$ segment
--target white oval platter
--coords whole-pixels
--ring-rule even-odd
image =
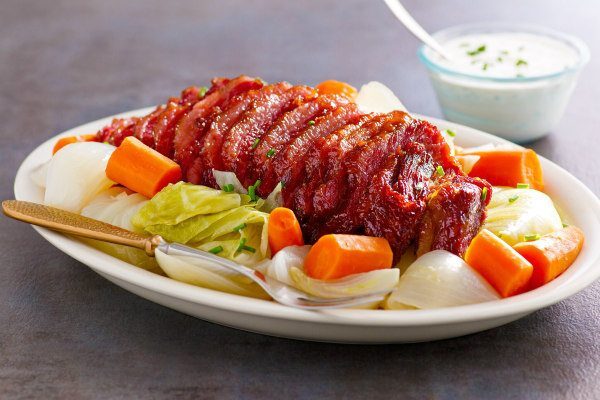
[[[271,302],[228,294],[186,284],[155,274],[126,263],[74,239],[42,228],[33,227],[48,241],[62,251],[86,265],[107,279],[129,291],[154,302],[204,320],[240,329],[276,336],[317,341],[355,343],[391,343],[429,341],[460,336],[485,330],[511,322],[542,308],[558,302],[580,291],[600,277],[600,201],[588,188],[562,168],[542,157],[547,193],[553,198],[570,223],[582,228],[586,236],[586,242],[576,262],[562,275],[550,283],[536,290],[506,299],[473,305],[431,310],[356,310],[310,311],[294,309]],[[92,133],[110,122],[112,118],[146,114],[153,108],[145,108],[105,118],[74,128],[44,142],[27,157],[18,170],[14,187],[16,199],[42,203],[43,193],[29,177],[36,167],[50,158],[53,145],[58,137]],[[434,118],[422,117],[444,129],[452,129],[457,133],[456,144],[467,147],[492,143],[499,144],[508,142],[495,136],[467,127]]]

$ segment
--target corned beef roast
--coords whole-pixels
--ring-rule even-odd
[[[211,169],[235,172],[239,180],[248,186],[260,179],[259,195],[266,196],[282,181],[284,205],[294,210],[300,221],[307,241],[313,242],[326,233],[351,233],[386,237],[398,258],[412,242],[417,244],[417,254],[440,248],[461,256],[483,222],[489,197],[482,194],[484,187],[491,193],[491,186],[483,180],[470,178],[463,173],[438,129],[429,123],[399,111],[382,114],[363,114],[355,104],[344,97],[319,94],[315,89],[305,86],[294,86],[286,82],[269,85],[259,79],[241,76],[233,79],[215,78],[209,90],[193,87],[185,89],[179,98],[173,98],[145,117],[115,120],[96,134],[98,139],[118,146],[125,137],[133,135],[149,146],[180,164],[186,181],[216,187]]]

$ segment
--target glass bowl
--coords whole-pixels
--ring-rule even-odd
[[[436,32],[433,36],[442,44],[451,39],[471,34],[494,33],[527,33],[549,37],[564,43],[573,49],[578,56],[578,60],[573,66],[552,74],[524,77],[490,77],[460,72],[451,69],[439,62],[434,51],[422,45],[418,51],[419,58],[426,67],[444,115],[448,120],[480,129],[519,143],[535,140],[551,132],[560,121],[578,78],[579,73],[589,60],[589,50],[581,40],[565,34],[544,28],[527,25],[489,23],[461,25]]]

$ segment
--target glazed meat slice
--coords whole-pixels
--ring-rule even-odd
[[[203,98],[209,93],[206,87],[190,86],[182,91],[179,98],[173,98],[168,101],[171,102],[176,103],[182,105],[192,105],[194,104]],[[215,91],[229,81],[229,79],[221,78],[216,78],[212,80],[211,91]]]
[[[188,180],[193,183],[202,183],[209,186],[215,187],[216,183],[212,173],[212,169],[221,170],[225,170],[222,157],[222,146],[225,138],[229,131],[236,123],[240,121],[244,114],[252,105],[256,101],[267,98],[275,93],[282,93],[291,88],[290,84],[284,82],[273,85],[269,85],[258,89],[249,91],[236,96],[224,110],[216,115],[210,124],[206,126],[205,134],[197,137],[196,142],[198,147],[194,149],[194,157],[189,169],[186,174]]]
[[[296,107],[306,101],[316,97],[316,91],[306,86],[295,86],[286,90],[287,85],[279,84],[269,95],[257,98],[239,121],[225,135],[221,152],[224,170],[234,172],[240,181],[251,185],[259,176],[252,170],[247,183],[247,168],[250,161],[250,156],[255,140],[259,141],[265,133],[282,114]]]
[[[400,111],[395,111],[390,114],[391,119],[385,122],[379,133],[362,146],[354,149],[344,160],[345,175],[346,179],[342,189],[343,194],[338,198],[346,200],[341,202],[334,214],[319,226],[318,236],[328,233],[359,233],[362,226],[362,220],[365,208],[369,206],[365,204],[365,198],[372,178],[386,160],[388,155],[395,152],[402,142],[408,127],[415,122],[408,114]],[[317,239],[312,235],[311,240]]]
[[[317,118],[335,109],[341,105],[349,103],[346,98],[337,96],[326,96],[319,96],[315,99],[307,102],[284,114],[269,130],[260,140],[258,144],[252,152],[252,160],[251,167],[261,179],[265,180],[265,177],[273,175],[272,170],[272,161],[275,159],[267,154],[279,154],[286,145],[305,130]],[[264,182],[258,191],[263,195],[267,195],[269,192],[263,189],[267,186]]]
[[[315,124],[309,126],[299,135],[283,148],[279,154],[272,153],[271,156],[276,157],[272,164],[271,174],[264,177],[261,187],[267,193],[273,190],[279,181],[285,186],[282,192],[285,206],[290,207],[292,200],[289,194],[293,192],[297,185],[301,184],[303,180],[301,175],[304,168],[305,158],[308,152],[319,138],[327,135],[348,124],[357,122],[361,115],[357,106],[353,103],[348,103],[341,106],[329,113],[315,119]]]
[[[343,157],[342,154],[353,147],[367,136],[364,133],[369,131],[362,128],[364,124],[372,120],[377,115],[364,115],[354,124],[349,124],[343,127],[329,135],[318,139],[314,147],[310,149],[307,155],[303,173],[304,181],[296,190],[292,195],[294,209],[297,215],[301,220],[305,220],[313,214],[313,195],[316,187],[322,183],[328,170]]]
[[[485,219],[485,208],[490,201],[492,188],[490,184],[480,179],[459,175],[455,175],[447,177],[437,184],[427,203],[427,207],[420,225],[420,231],[418,235],[418,242],[417,255],[421,255],[429,251],[439,249],[446,250],[460,256],[464,254],[470,242],[478,232]],[[482,195],[483,188],[487,188],[487,196]]]
[[[341,141],[339,145],[335,150],[328,154],[328,159],[323,167],[324,175],[320,182],[314,182],[314,189],[310,203],[311,210],[301,213],[309,215],[312,221],[310,225],[318,226],[318,221],[331,214],[337,208],[338,204],[342,199],[342,194],[344,189],[347,169],[345,164],[350,157],[347,158],[348,153],[365,145],[370,138],[378,133],[386,122],[393,120],[394,115],[390,114],[381,114],[379,115],[372,115],[369,120],[360,129],[355,131]]]
[[[106,126],[96,133],[96,141],[101,142],[106,142],[115,146],[119,146],[126,137],[133,135],[137,121],[140,119],[136,117],[121,119],[113,119],[110,125]]]
[[[149,147],[154,147],[154,143],[153,130],[155,124],[159,116],[163,113],[166,108],[164,105],[160,105],[151,113],[139,119],[136,123],[134,131],[134,136]]]
[[[365,201],[369,206],[364,214],[364,231],[366,235],[387,238],[397,258],[402,254],[418,234],[419,224],[425,212],[429,190],[429,181],[435,170],[433,159],[422,143],[412,142],[396,153],[390,154],[382,167],[373,178],[368,190],[368,195]]]
[[[158,117],[153,129],[154,145],[155,150],[168,157],[173,159],[174,151],[173,142],[177,125],[183,116],[187,114],[191,109],[191,105],[185,104],[181,104],[177,102],[171,102],[167,104],[166,108]]]
[[[223,106],[236,96],[249,90],[256,89],[263,86],[262,81],[246,76],[241,76],[231,80],[224,84],[220,81],[216,82],[218,87],[209,91],[201,100],[194,104],[193,108],[180,120],[176,128],[174,139],[174,160],[180,164],[185,175],[197,149],[194,144],[203,129],[209,125],[212,116]]]
[[[192,86],[183,90],[180,98],[173,97],[169,99],[166,108],[162,106],[157,107],[152,113],[147,116],[122,119],[114,119],[111,124],[100,130],[97,134],[97,140],[103,142],[107,142],[116,146],[120,145],[124,138],[131,136],[138,132],[138,137],[142,137],[144,142],[152,147],[157,143],[156,129],[156,125],[160,123],[167,110],[172,111],[172,105],[191,105],[200,100],[200,87]],[[151,122],[149,121],[152,117],[156,117],[156,113],[159,115],[158,119]],[[151,135],[154,139],[154,144],[152,144],[150,139]]]

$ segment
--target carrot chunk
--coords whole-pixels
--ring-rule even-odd
[[[526,287],[531,277],[533,270],[531,263],[518,253],[509,245],[487,229],[483,229],[472,241],[465,254],[465,261],[485,278],[497,291],[503,297],[508,297],[522,292]]]
[[[74,136],[60,138],[56,143],[53,148],[52,154],[54,155],[55,153],[65,146],[69,144],[80,142],[94,141],[97,135],[94,134],[88,134],[84,135]]]
[[[581,250],[584,240],[584,235],[580,228],[569,226],[558,231],[547,234],[535,241],[518,243],[512,247],[533,265],[533,273],[529,285],[531,290],[551,281],[565,271],[574,261]]]
[[[293,211],[290,209],[283,207],[279,207],[272,210],[269,216],[268,231],[268,238],[269,246],[273,255],[282,249],[289,246],[295,245],[300,246],[304,245],[303,237],[300,225]]]
[[[109,160],[106,169],[106,174],[108,178],[126,187],[147,197],[151,198],[163,188],[170,183],[174,183],[180,181],[182,176],[180,165],[144,144],[135,137],[131,136],[125,139],[118,148],[114,151]]]
[[[498,149],[494,150],[477,151],[464,153],[463,155],[475,155],[480,157],[469,172],[469,176],[483,178],[493,185],[500,186],[508,186],[515,187],[520,183],[529,185],[531,189],[542,190],[544,186],[542,168],[537,154],[532,149]]]
[[[320,94],[328,94],[341,95],[346,97],[352,100],[355,99],[358,93],[356,89],[352,86],[347,83],[335,80],[328,80],[317,84],[316,88]]]
[[[304,268],[307,275],[316,279],[327,280],[341,278],[345,276],[380,269],[391,268],[393,256],[388,240],[381,238],[365,236],[339,234],[329,234],[321,237],[313,246],[305,259]]]

